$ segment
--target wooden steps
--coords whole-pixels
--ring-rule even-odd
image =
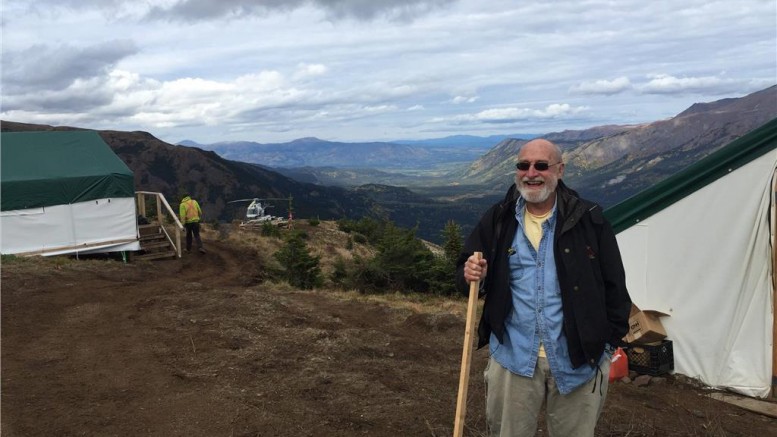
[[[149,260],[177,258],[177,253],[174,246],[169,240],[158,224],[144,224],[138,226],[139,239],[141,250],[132,256],[136,260]]]

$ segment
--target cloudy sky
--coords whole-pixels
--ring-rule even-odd
[[[310,136],[339,141],[418,139],[460,134],[480,135],[549,132],[611,124],[632,124],[672,117],[692,104],[745,95],[777,83],[777,3],[773,0],[547,0],[2,0],[2,102],[0,116],[3,120],[103,129],[147,131],[169,143],[189,139],[202,143],[232,140],[279,142]]]

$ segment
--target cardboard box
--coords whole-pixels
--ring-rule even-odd
[[[659,342],[666,338],[666,332],[659,318],[668,315],[659,311],[649,310],[640,310],[636,305],[632,304],[629,320],[629,332],[623,339],[628,343],[636,343],[643,344]]]

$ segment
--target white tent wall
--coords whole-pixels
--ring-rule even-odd
[[[73,253],[105,252],[140,249],[137,237],[136,214],[134,198],[112,198],[93,200],[65,205],[50,206],[24,210],[0,212],[0,251],[4,254],[24,254],[33,253],[45,255],[55,255]]]
[[[769,219],[773,177],[777,163],[777,151],[771,151],[617,235],[626,268],[627,284],[633,301],[642,309],[658,310],[670,315],[661,319],[673,346],[676,372],[697,378],[712,387],[725,387],[749,396],[766,397],[770,393],[772,376],[773,320],[772,253]]]

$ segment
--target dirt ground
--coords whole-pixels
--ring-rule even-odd
[[[354,293],[298,290],[264,281],[260,260],[228,242],[206,239],[207,255],[187,254],[180,260],[124,263],[113,260],[34,259],[2,263],[2,436],[450,436],[453,428],[460,367],[466,301],[431,298],[369,298]],[[707,391],[672,376],[642,387],[620,382],[612,384],[597,436],[777,436],[777,420],[705,397]],[[484,349],[474,353],[465,436],[485,436],[483,370],[487,357]]]

